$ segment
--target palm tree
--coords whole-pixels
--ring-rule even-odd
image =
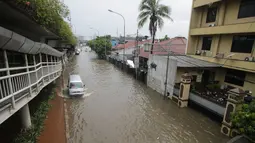
[[[171,12],[171,8],[168,6],[161,4],[160,3],[161,0],[142,0],[140,4],[139,9],[140,13],[138,17],[138,28],[142,28],[148,19],[150,20],[149,24],[149,28],[150,34],[152,37],[152,43],[151,50],[151,54],[153,54],[153,45],[155,40],[155,36],[157,29],[158,28],[162,29],[164,22],[163,18],[166,18],[172,21],[174,20],[170,17]]]

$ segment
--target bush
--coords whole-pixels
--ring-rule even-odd
[[[55,92],[52,92],[52,93],[48,99],[48,100],[41,102],[37,110],[31,118],[32,125],[31,128],[27,129],[23,129],[15,140],[14,142],[17,143],[36,143],[37,141],[38,135],[39,137],[44,127],[44,122],[47,116],[47,114],[51,106],[49,103],[49,101],[53,99],[55,96],[56,95]]]
[[[255,101],[254,101],[249,104],[243,104],[241,108],[237,110],[233,115],[232,113],[232,121],[234,128],[237,128],[240,132],[241,133],[246,135],[252,139],[253,140],[255,140]]]

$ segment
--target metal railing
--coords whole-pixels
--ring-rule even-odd
[[[9,73],[5,76],[0,77],[0,110],[2,110],[6,107],[10,107],[15,108],[15,103],[21,98],[26,96],[30,96],[34,93],[38,93],[44,86],[48,84],[54,80],[59,76],[60,76],[62,69],[62,65],[61,61],[56,61],[58,62],[41,62],[32,66],[19,67],[11,68],[4,68],[0,69],[1,72],[4,72]],[[20,73],[14,74],[9,74],[13,71],[17,71],[18,70],[23,70],[25,71]]]

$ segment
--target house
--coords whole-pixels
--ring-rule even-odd
[[[224,134],[228,136],[232,136],[236,135],[236,131],[232,129],[231,113],[235,112],[244,101],[244,97],[250,95],[255,96],[255,54],[254,50],[255,46],[254,39],[255,41],[255,0],[193,0],[188,41],[188,44],[186,54],[193,58],[220,65],[220,67],[211,68],[210,70],[203,70],[202,78],[204,83],[202,89],[207,91],[202,93],[211,93],[209,98],[222,96],[228,99],[221,99],[223,100],[227,100],[225,104],[226,109],[224,113],[221,131]],[[215,89],[208,91],[209,87]]]
[[[153,50],[153,55],[167,55],[168,53],[169,52],[173,52],[170,54],[175,55],[184,55],[186,50],[186,46],[187,40],[185,37],[176,37],[160,42],[155,42]],[[140,47],[139,56],[139,69],[140,79],[146,83],[147,83],[147,78],[146,80],[148,69],[149,62],[148,64],[148,62],[149,56],[151,52],[151,46],[150,42],[145,42],[141,48]]]
[[[254,40],[255,40],[255,0],[237,0],[233,1],[229,0],[203,0],[205,1],[198,0],[193,2],[193,4],[189,34],[189,40],[187,50],[187,55],[202,60],[215,63],[222,65],[222,68],[218,68],[209,71],[205,71],[203,75],[204,79],[208,82],[211,80],[218,80],[220,84],[228,85],[233,87],[251,91],[253,96],[255,95],[255,60],[254,58],[255,54],[254,50],[255,46]]]

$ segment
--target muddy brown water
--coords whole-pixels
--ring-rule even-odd
[[[68,113],[70,118],[69,122],[70,132],[70,138],[67,142],[74,143],[224,143],[229,139],[220,133],[220,123],[213,121],[199,112],[195,110],[188,108],[181,109],[175,104],[169,100],[164,100],[160,95],[132,77],[106,61],[96,59],[95,54],[83,51],[80,55],[75,57],[72,62],[72,66],[77,65],[74,69],[74,73],[79,73],[84,81],[87,89],[84,97],[67,100],[69,105]],[[69,66],[69,71],[72,71],[71,66]]]

